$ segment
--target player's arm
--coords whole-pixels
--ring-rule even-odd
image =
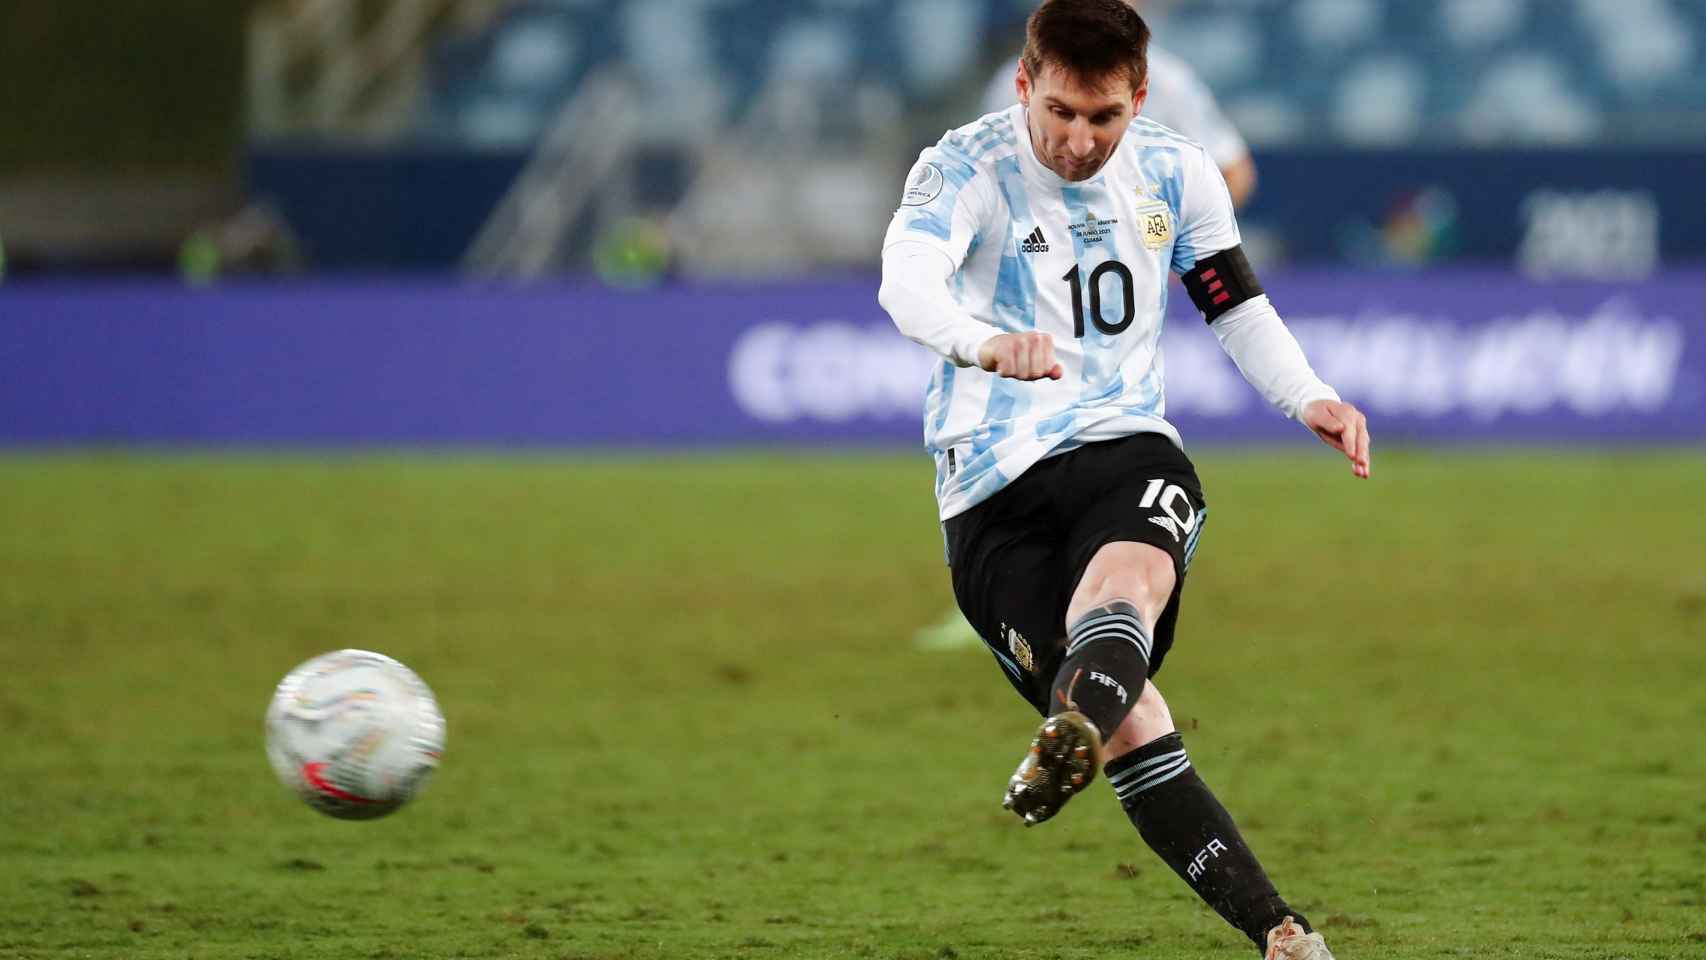
[[[1325,442],[1344,453],[1351,460],[1355,476],[1366,478],[1370,472],[1368,431],[1365,416],[1353,405],[1345,402],[1315,374],[1301,348],[1272,305],[1238,245],[1201,260],[1181,277],[1188,293],[1246,380],[1270,403],[1287,416],[1303,422]]]
[[[1370,476],[1369,437],[1365,416],[1316,376],[1297,342],[1268,299],[1244,253],[1224,181],[1204,153],[1189,158],[1187,187],[1182,198],[1181,225],[1175,248],[1174,266],[1192,300],[1244,377],[1267,401],[1288,416],[1299,420],[1327,444],[1343,452],[1352,463],[1354,476]]]
[[[1055,359],[1053,341],[1046,333],[1007,334],[968,315],[950,295],[948,285],[957,265],[940,249],[918,241],[900,241],[883,250],[883,280],[877,297],[902,333],[960,366],[976,366],[1005,377],[1023,380],[1060,379],[1063,370]]]
[[[958,365],[973,366],[1019,380],[1059,379],[1063,372],[1054,358],[1053,340],[1043,333],[1009,334],[968,314],[950,293],[950,281],[964,263],[975,240],[985,230],[994,228],[995,212],[988,185],[980,180],[981,172],[945,137],[943,143],[925,151],[910,173],[900,208],[896,211],[884,243],[879,301],[903,334]]]

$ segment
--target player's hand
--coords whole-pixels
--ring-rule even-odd
[[[1063,368],[1056,360],[1053,340],[1049,334],[1040,332],[995,335],[980,345],[977,359],[982,370],[996,373],[1000,376],[1025,381],[1031,381],[1047,378],[1057,380],[1063,378]]]
[[[1370,440],[1366,416],[1351,403],[1322,399],[1307,403],[1301,418],[1303,423],[1327,444],[1344,453],[1353,465],[1353,475],[1367,479],[1370,475]]]

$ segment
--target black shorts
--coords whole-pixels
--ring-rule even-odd
[[[1172,645],[1185,575],[1206,521],[1206,504],[1192,463],[1167,437],[1157,434],[1139,434],[1112,441],[1093,443],[1037,463],[989,499],[945,522],[944,531],[955,596],[961,611],[989,647],[1012,685],[1041,713],[1048,714],[1048,694],[1065,647],[1065,618],[1069,601],[1095,552],[1109,542],[1134,541],[1154,545],[1171,555],[1177,579],[1172,594],[1155,627],[1148,675],[1154,676]]]

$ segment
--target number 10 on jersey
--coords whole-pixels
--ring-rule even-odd
[[[1109,336],[1120,334],[1131,325],[1135,314],[1133,277],[1128,267],[1116,260],[1108,260],[1091,270],[1088,278],[1090,319],[1098,331]],[[1107,273],[1117,273],[1122,283],[1123,316],[1114,324],[1103,318],[1101,299],[1101,281]],[[1081,275],[1081,267],[1076,265],[1061,278],[1070,286],[1075,337],[1082,338],[1086,335],[1083,295],[1084,282]]]

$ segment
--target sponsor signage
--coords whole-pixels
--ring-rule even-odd
[[[875,278],[768,285],[676,285],[635,293],[579,284],[494,287],[439,282],[243,285],[193,291],[170,285],[27,285],[0,287],[0,444],[62,444],[670,446],[783,443],[919,445],[922,403],[934,356],[897,335],[875,300]],[[1706,272],[1672,271],[1645,282],[1527,282],[1506,271],[1460,271],[1390,274],[1323,271],[1273,274],[1263,281],[1322,377],[1369,413],[1377,439],[1390,441],[1706,442]],[[1220,441],[1297,441],[1300,428],[1269,410],[1241,377],[1175,285],[1163,338],[1169,415],[1189,444]]]

